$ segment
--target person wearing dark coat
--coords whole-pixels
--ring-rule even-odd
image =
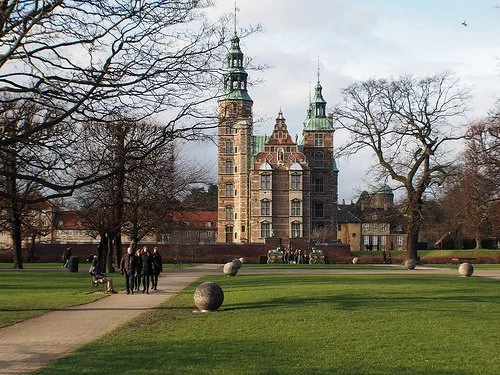
[[[105,275],[100,272],[99,267],[98,257],[96,254],[93,258],[89,272],[90,273],[97,284],[102,284],[106,283],[107,285],[107,293],[110,293],[114,294],[118,293],[114,290],[112,278]]]
[[[129,247],[126,254],[122,258],[120,263],[120,267],[119,267],[121,274],[125,276],[126,292],[128,294],[133,294],[134,284],[134,280],[137,267],[137,260],[136,256],[132,253],[132,249]]]
[[[153,271],[152,286],[153,290],[157,290],[159,274],[163,271],[161,255],[159,253],[157,247],[153,247]]]
[[[142,269],[141,273],[142,275],[143,293],[149,294],[150,279],[153,275],[153,257],[150,251],[146,245],[143,249],[141,257],[142,263]]]
[[[68,268],[69,262],[69,260],[72,255],[72,251],[71,247],[67,247],[63,253],[62,260],[63,260],[63,264],[62,267],[64,267]]]
[[[134,289],[138,291],[140,287],[141,283],[142,262],[142,251],[141,249],[137,249],[135,253],[135,257],[137,261],[137,265],[134,278]]]

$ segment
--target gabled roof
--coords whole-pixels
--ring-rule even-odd
[[[171,219],[174,223],[188,227],[191,229],[206,229],[208,230],[217,228],[217,211],[176,211],[171,214]],[[210,223],[210,226],[207,226],[207,223]]]
[[[60,230],[90,230],[90,225],[86,221],[81,215],[79,211],[66,210],[56,211],[55,218],[55,227]]]

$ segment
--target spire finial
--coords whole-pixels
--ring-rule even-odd
[[[317,72],[318,84],[320,81],[320,61],[319,56],[318,54],[317,61]]]
[[[236,1],[234,3],[234,35],[237,35],[237,12],[239,11],[239,7],[238,9]]]

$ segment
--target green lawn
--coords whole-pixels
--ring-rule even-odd
[[[436,374],[470,375],[500,374],[500,297],[498,280],[449,276],[409,274],[405,275],[244,275],[233,277],[214,276],[200,281],[164,303],[160,308],[125,325],[36,373],[45,375],[58,374],[210,374]],[[224,289],[225,299],[221,311],[214,313],[194,313],[193,293],[196,285],[207,280],[216,282]]]
[[[0,283],[1,287],[0,298],[0,327],[6,326],[25,319],[43,314],[51,310],[87,303],[106,296],[100,293],[86,294],[92,289],[90,277],[86,269],[76,273],[71,273],[66,270],[57,271],[43,270],[34,271],[28,270],[17,271],[13,270],[0,271]],[[122,277],[114,277],[115,288],[123,288],[124,281]]]

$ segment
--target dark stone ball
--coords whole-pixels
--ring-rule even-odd
[[[194,301],[199,310],[204,311],[215,311],[220,308],[224,300],[224,294],[222,288],[217,284],[213,282],[204,282],[197,287],[194,294]]]

